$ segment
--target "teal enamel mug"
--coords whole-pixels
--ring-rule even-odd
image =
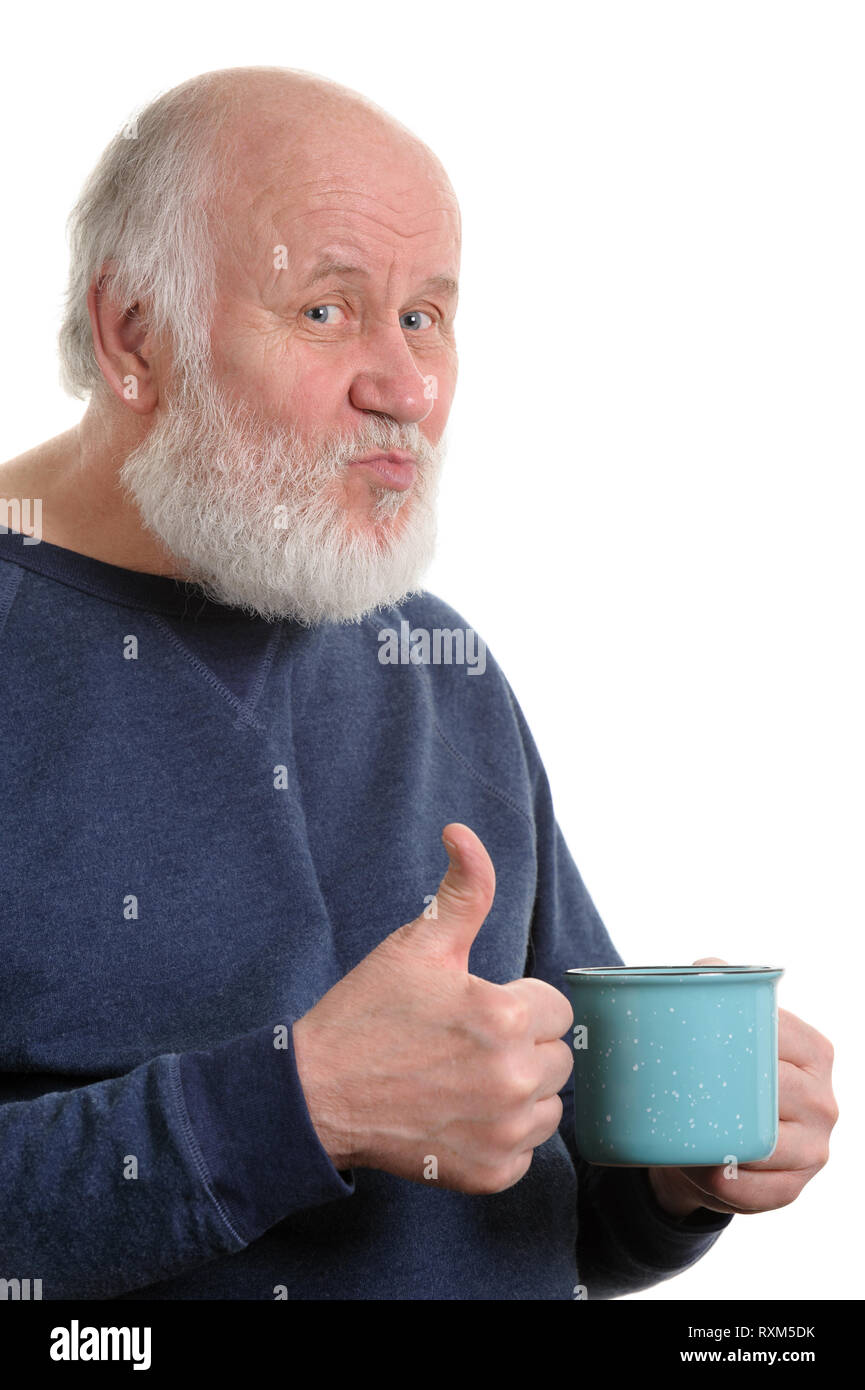
[[[594,967],[567,970],[564,974],[574,1013],[574,1104],[577,1148],[588,1162],[605,1165],[717,1165],[769,1158],[778,1140],[778,1022],[776,988],[784,969],[762,966],[712,966]]]

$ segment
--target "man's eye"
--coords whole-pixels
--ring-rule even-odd
[[[428,320],[428,326],[432,325],[432,320],[430,316],[422,311],[410,311],[402,316],[402,320],[418,320],[423,318]],[[416,322],[411,324],[404,322],[404,326],[409,328],[414,331],[423,326]]]
[[[343,312],[340,306],[329,304],[314,306],[305,312],[306,316],[326,314],[336,310],[341,313]],[[328,318],[316,317],[313,321],[320,323],[329,324],[332,320]]]
[[[305,311],[305,316],[309,317],[315,322],[327,326],[334,323],[332,316],[334,312],[345,313],[340,306],[333,304],[323,304],[311,308]],[[410,311],[400,317],[403,327],[413,332],[432,326],[433,321],[430,315],[422,311]]]

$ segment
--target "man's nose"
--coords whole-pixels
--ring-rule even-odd
[[[351,403],[358,409],[389,415],[401,424],[419,423],[430,413],[433,403],[425,392],[426,379],[416,364],[402,327],[381,326],[364,338],[358,365],[350,390]]]

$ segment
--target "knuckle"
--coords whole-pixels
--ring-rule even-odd
[[[498,1109],[509,1107],[517,1097],[515,1089],[516,1085],[512,1058],[500,1051],[490,1061],[485,1072],[487,1093]]]
[[[499,997],[493,1012],[493,1030],[502,1041],[509,1042],[518,1040],[527,1032],[529,1021],[529,1008],[525,1001],[512,995]]]
[[[534,1156],[534,1149],[522,1154],[514,1167],[511,1186],[522,1179],[528,1171],[531,1166]]]
[[[562,1079],[558,1089],[562,1089],[567,1083],[572,1073],[574,1065],[574,1055],[571,1047],[568,1043],[560,1042],[559,1045],[560,1050],[559,1054],[561,1061],[560,1072]]]
[[[560,1037],[571,1030],[574,1023],[574,1016],[573,1009],[569,1001],[561,991],[552,986],[547,986],[548,993],[545,1002],[545,1009],[546,1019],[550,1026],[551,1031]]]
[[[782,1200],[778,1203],[778,1207],[785,1207],[791,1204],[798,1196],[801,1189],[801,1184],[799,1180],[795,1178],[790,1178],[781,1188]]]
[[[526,1154],[521,1154],[518,1159],[512,1160],[493,1169],[489,1179],[490,1184],[485,1190],[491,1195],[505,1191],[519,1182],[528,1170],[531,1164],[533,1152]]]
[[[543,1132],[538,1139],[538,1143],[545,1142],[555,1134],[561,1122],[564,1107],[560,1097],[557,1095],[550,1098],[545,1104],[544,1112],[546,1119],[543,1128]],[[534,1133],[538,1134],[537,1128]]]
[[[532,1100],[538,1088],[537,1077],[531,1068],[511,1068],[508,1088],[511,1101],[518,1105],[524,1105]]]
[[[526,1125],[522,1119],[510,1115],[495,1122],[491,1130],[490,1139],[493,1146],[499,1155],[503,1154],[512,1155],[514,1150],[520,1149],[524,1146],[526,1134]]]
[[[466,1190],[479,1195],[494,1195],[504,1191],[512,1185],[517,1180],[513,1175],[513,1164],[499,1163],[484,1165],[475,1169],[470,1180],[470,1185]]]
[[[821,1107],[821,1113],[832,1128],[836,1124],[840,1113],[838,1105],[833,1095],[830,1094]]]

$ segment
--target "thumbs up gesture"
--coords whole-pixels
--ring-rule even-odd
[[[501,986],[468,973],[469,951],[490,909],[495,893],[495,870],[484,845],[468,826],[451,822],[442,835],[451,862],[437,892],[437,916],[421,916],[393,931],[293,1026],[293,1038],[299,1076],[316,1133],[337,1168],[370,1167],[422,1182],[431,1156],[436,1159],[438,1185],[474,1194],[499,1193],[519,1181],[531,1165],[533,1150],[556,1131],[563,1111],[559,1094],[572,1070],[572,1054],[562,1037],[573,1025],[573,1010],[564,995],[544,981],[525,977]]]

